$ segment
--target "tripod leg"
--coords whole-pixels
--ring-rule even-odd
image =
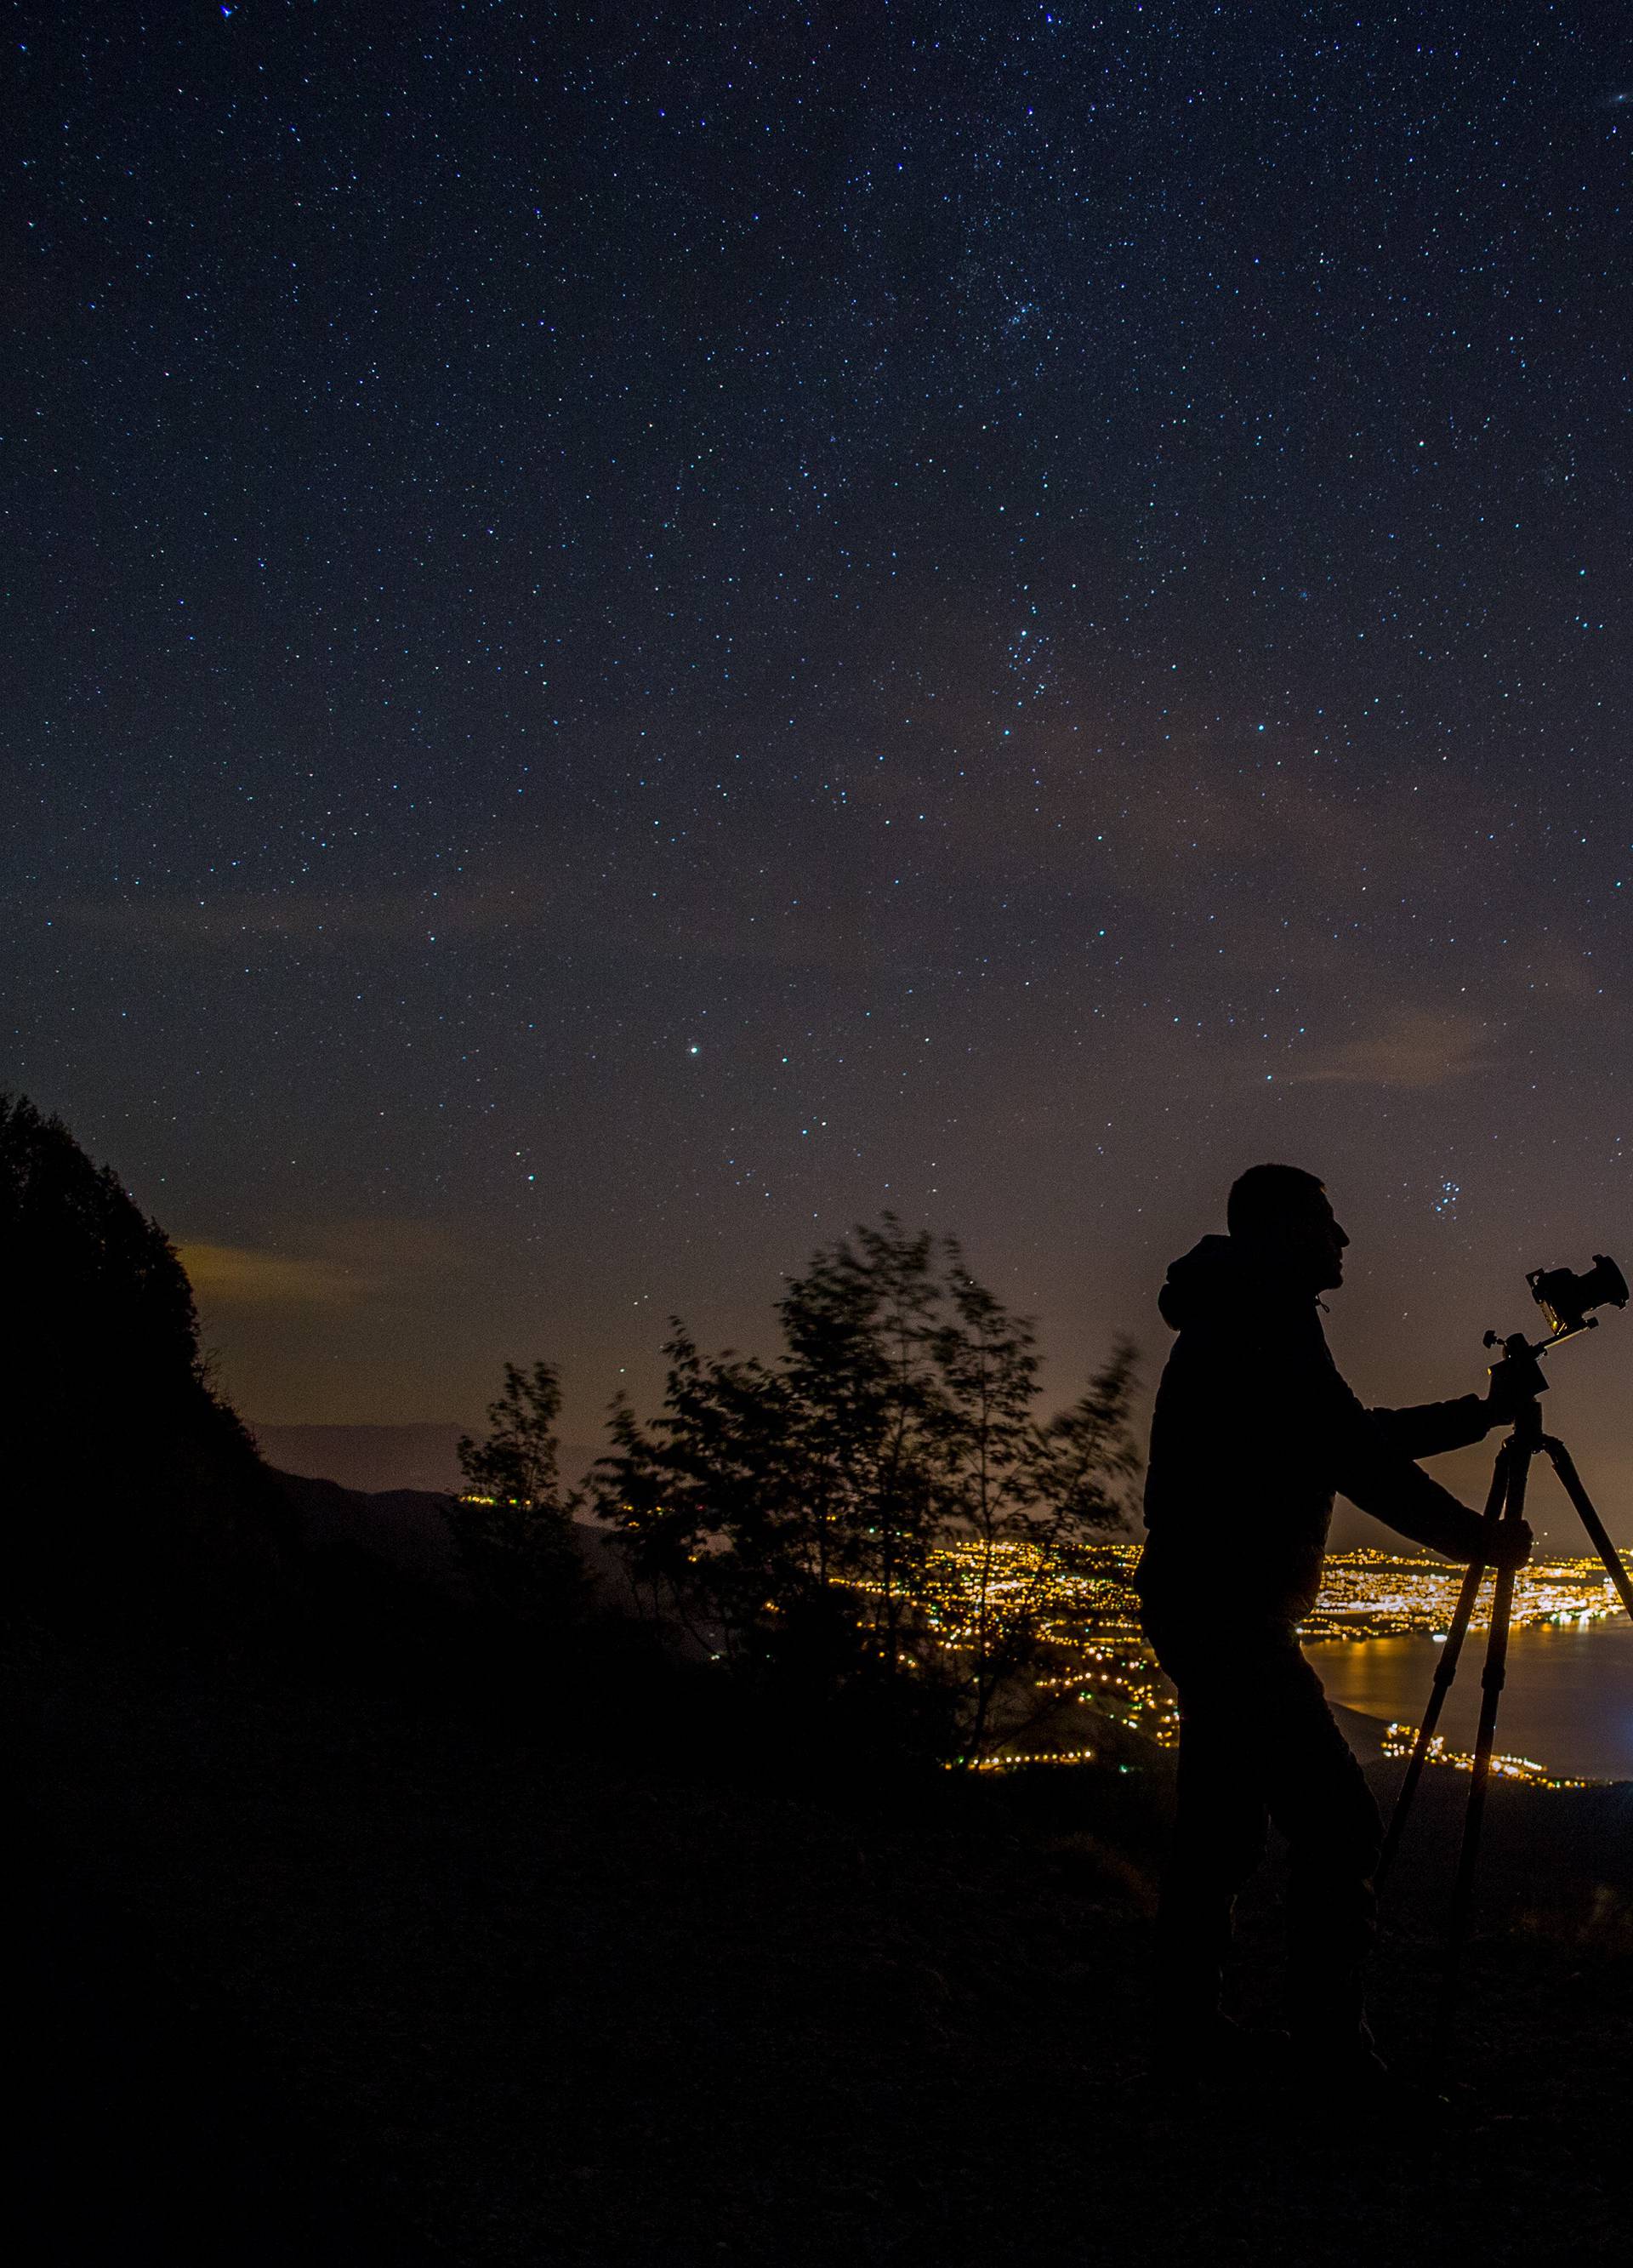
[[[1462,1963],[1472,1917],[1474,1888],[1500,1696],[1505,1678],[1506,1655],[1514,1581],[1512,1567],[1497,1571],[1486,1660],[1482,1677],[1482,1699],[1473,1764],[1472,1780],[1449,1916],[1445,1963],[1434,2054],[1436,2075],[1444,2072],[1456,2014]],[[1522,1441],[1511,1464],[1504,1520],[1519,1521],[1523,1515],[1530,1445]]]
[[[1374,1878],[1375,1887],[1381,1889],[1396,1856],[1445,1699],[1454,1678],[1460,1653],[1486,1568],[1477,1562],[1467,1568],[1444,1647],[1438,1663],[1424,1717],[1394,1806]],[[1493,1524],[1499,1519],[1507,1491],[1509,1453],[1506,1447],[1498,1451],[1485,1507],[1485,1518]]]
[[[1559,1480],[1606,1567],[1608,1575],[1629,1614],[1633,1616],[1633,1582],[1620,1555],[1607,1534],[1563,1444],[1553,1437],[1545,1437],[1543,1443]]]
[[[1437,1667],[1423,1718],[1393,1808],[1374,1878],[1375,1887],[1381,1889],[1394,1860],[1448,1692],[1454,1679],[1460,1654],[1486,1569],[1477,1562],[1467,1569],[1452,1622]]]

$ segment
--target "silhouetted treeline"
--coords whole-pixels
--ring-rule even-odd
[[[0,1095],[0,1247],[4,1252],[11,1350],[0,1372],[0,1411],[6,1473],[19,1514],[11,1524],[13,1575],[83,1599],[163,1598],[180,1589],[264,1587],[276,1565],[286,1531],[276,1491],[238,1417],[212,1387],[200,1354],[192,1288],[173,1247],[107,1169],[93,1165],[60,1120],[44,1117],[26,1098]]]
[[[613,1410],[614,1454],[597,1469],[596,1510],[618,1535],[634,1593],[654,1617],[686,1627],[700,1651],[817,1702],[865,1707],[890,1737],[973,1756],[993,1734],[997,1700],[1038,1658],[1050,1583],[1086,1541],[1122,1524],[1138,1460],[1129,1421],[1136,1353],[1124,1343],[1069,1409],[1041,1418],[1034,1332],[970,1275],[956,1242],[905,1230],[889,1217],[819,1251],[776,1305],[784,1349],[777,1359],[702,1354],[678,1322],[673,1329],[664,1409],[646,1425],[622,1400]]]

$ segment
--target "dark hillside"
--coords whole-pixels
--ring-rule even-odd
[[[146,1992],[121,2014],[94,1995],[69,2014],[102,2067],[114,2023],[152,2036],[123,2066],[180,2132],[205,2116],[195,2069],[201,2026],[218,2070],[206,2159],[177,2156],[148,2219],[195,2211],[194,2184],[217,2184],[217,2260],[252,2259],[238,2168],[270,2097],[288,2117],[259,2141],[261,2191],[281,2151],[298,2171],[291,2212],[334,2194],[373,2242],[468,2263],[946,2262],[1260,2260],[1268,2243],[1304,2264],[1440,2252],[1510,2263],[1548,2258],[1566,2228],[1573,2259],[1619,2259],[1633,2183],[1621,2145],[1633,1971],[1625,1789],[1570,1795],[1497,1787],[1457,2104],[1422,2121],[1340,2115],[1295,2088],[1189,2095],[1150,2065],[1139,2012],[1150,1881],[1166,1800],[1163,1759],[1141,1771],[835,1786],[706,1770],[659,1742],[598,1741],[593,1710],[533,1736],[290,1672],[33,1646],[12,1651],[7,1711],[25,1809],[45,1871],[74,1886],[74,1927],[125,1975],[138,1948]],[[1459,1779],[1435,1774],[1379,1965],[1379,2027],[1408,2062],[1422,2047]],[[1264,1898],[1244,1918],[1247,1999],[1273,2006],[1274,1940]],[[86,2110],[118,2127],[133,2111],[115,2084]]]

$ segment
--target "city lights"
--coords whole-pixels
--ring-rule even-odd
[[[993,1553],[986,1588],[989,1617],[1019,1609],[1040,1617],[1046,1643],[1045,1668],[1033,1680],[1041,1700],[1074,1701],[1167,1749],[1178,1745],[1179,1719],[1173,1691],[1143,1637],[1131,1583],[1141,1547],[1129,1542],[1080,1547],[1067,1565],[1051,1564],[1033,1544],[1009,1541],[988,1548],[969,1541],[940,1548],[927,1571],[931,1624],[940,1644],[952,1653],[971,1642],[980,1596],[983,1548]],[[1463,1578],[1463,1568],[1437,1557],[1363,1550],[1329,1557],[1320,1597],[1298,1635],[1307,1643],[1410,1636],[1445,1637]],[[1614,1616],[1619,1602],[1598,1558],[1556,1557],[1533,1562],[1517,1573],[1512,1626],[1584,1625]],[[1031,1763],[1090,1763],[1095,1758],[1092,1746],[1037,1747],[1034,1726],[1026,1749],[1001,1746],[975,1767],[997,1771]],[[1554,1786],[1577,1786],[1524,1757],[1495,1758],[1492,1770],[1504,1778]],[[1384,1739],[1386,1754],[1406,1754],[1416,1728],[1394,1723]],[[1467,1771],[1472,1760],[1436,1741],[1430,1761]],[[1490,1584],[1482,1588],[1471,1628],[1489,1626]]]
[[[1490,1767],[1494,1777],[1556,1789],[1577,1788],[1592,1785],[1589,1781],[1555,1775],[1531,1759],[1513,1756],[1493,1754]],[[1395,1720],[1387,1727],[1382,1744],[1385,1755],[1403,1759],[1410,1755],[1418,1736],[1419,1727]],[[1426,1761],[1466,1772],[1472,1772],[1475,1760],[1471,1753],[1448,1749],[1443,1735],[1436,1734],[1430,1741]]]

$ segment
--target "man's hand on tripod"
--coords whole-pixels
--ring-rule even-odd
[[[1534,1538],[1528,1521],[1506,1520],[1487,1525],[1486,1537],[1480,1556],[1482,1564],[1496,1569],[1517,1569],[1526,1562],[1531,1553]]]

